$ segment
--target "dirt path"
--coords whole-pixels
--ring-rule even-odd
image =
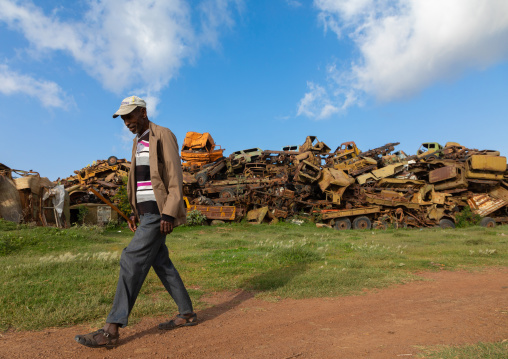
[[[84,348],[74,341],[73,336],[96,329],[85,326],[60,329],[49,329],[39,332],[4,333],[0,335],[0,358],[236,358],[416,358],[418,347],[438,344],[459,345],[481,341],[490,342],[508,339],[508,268],[495,268],[479,273],[453,272],[421,273],[426,280],[370,292],[360,296],[324,299],[286,300],[275,303],[262,301],[245,292],[219,293],[207,299],[214,306],[198,313],[201,322],[198,326],[161,333],[156,327],[163,318],[150,318],[121,331],[121,345],[113,350]]]

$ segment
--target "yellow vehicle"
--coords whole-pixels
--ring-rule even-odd
[[[214,162],[223,157],[223,151],[225,150],[215,143],[211,135],[208,133],[187,132],[181,151],[181,157],[184,162],[181,166],[188,167],[199,167],[206,164]]]
[[[343,143],[339,146],[337,148],[326,160],[330,165],[335,166],[345,161],[347,161],[357,157],[361,152],[359,148],[356,145],[354,141],[350,141]]]
[[[439,143],[433,142],[429,142],[427,143],[423,143],[420,147],[417,152],[417,158],[419,159],[423,159],[427,161],[431,161],[441,157],[442,152],[443,148]]]
[[[190,204],[190,203],[187,197],[183,197],[184,201],[186,205],[187,213],[191,211],[196,210],[200,211],[208,220],[214,220],[233,221],[243,215],[243,211],[239,210],[234,206],[216,206],[196,205]]]
[[[506,157],[500,156],[472,155],[468,158],[466,162],[466,177],[470,179],[495,180],[503,180],[507,164]]]
[[[327,222],[337,230],[362,229],[372,229],[372,222],[381,211],[381,206],[371,206],[371,207],[337,210],[334,209],[330,210],[323,210],[319,211],[323,220]]]
[[[77,181],[79,185],[84,185],[96,182],[98,180],[102,180],[105,182],[112,182],[113,180],[120,181],[122,177],[127,177],[130,170],[130,162],[123,159],[120,160],[113,156],[112,156],[106,161],[99,161],[95,164],[91,166],[88,166],[78,171],[74,171],[77,176],[72,176],[67,179],[70,182]]]
[[[367,173],[361,175],[356,178],[357,182],[361,185],[370,182],[375,182],[381,179],[393,176],[398,173],[403,171],[407,168],[407,164],[403,163],[397,163],[389,165],[379,169],[373,170],[371,172]]]
[[[337,165],[333,166],[335,169],[342,170],[352,176],[356,176],[362,173],[373,170],[377,169],[377,161],[371,158],[367,157],[361,158],[363,157],[356,157],[354,158],[337,164]]]

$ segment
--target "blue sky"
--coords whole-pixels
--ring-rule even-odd
[[[132,138],[120,119],[111,118],[124,96],[137,95],[148,100],[150,120],[173,130],[181,146],[186,131],[209,132],[228,154],[237,150],[255,147],[277,150],[286,145],[303,143],[307,135],[315,135],[333,149],[343,142],[354,140],[363,151],[392,142],[400,142],[399,148],[412,155],[423,141],[458,142],[471,148],[500,150],[502,155],[508,156],[508,3],[504,0],[390,0],[255,0],[126,0],[28,1],[0,0],[0,118],[4,143],[0,161],[13,169],[36,171],[52,180],[66,177],[95,160],[110,157],[129,158]]]

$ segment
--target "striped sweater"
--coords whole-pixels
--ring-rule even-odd
[[[142,134],[143,135],[137,137],[136,163],[135,176],[137,186],[136,193],[137,209],[139,216],[146,213],[159,214],[159,210],[156,201],[152,186],[150,174],[149,155],[149,129]]]

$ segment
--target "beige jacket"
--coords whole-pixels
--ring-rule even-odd
[[[179,150],[176,138],[172,132],[168,129],[150,122],[149,125],[150,130],[149,141],[149,154],[150,174],[152,186],[160,213],[168,215],[175,219],[174,225],[178,226],[186,223],[186,210],[182,192],[183,178]],[[139,217],[136,206],[135,156],[136,152],[137,143],[136,138],[133,141],[131,168],[128,178],[128,198],[134,213],[138,219]]]

